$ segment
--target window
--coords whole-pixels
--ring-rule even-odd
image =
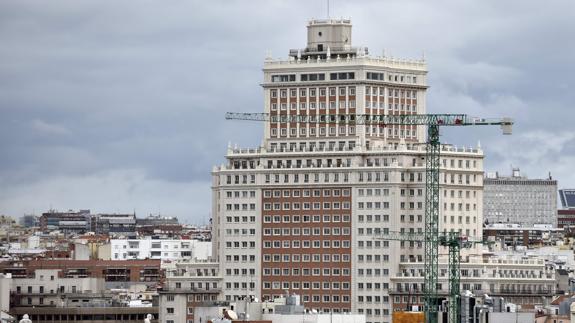
[[[170,314],[174,314],[174,308],[169,307],[167,308],[166,309],[167,313]]]

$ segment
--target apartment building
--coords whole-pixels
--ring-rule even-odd
[[[469,257],[462,262],[460,266],[462,290],[467,290],[478,296],[487,295],[494,297],[504,297],[507,302],[513,303],[530,307],[536,305],[544,305],[552,300],[557,291],[556,270],[552,265],[547,264],[544,259],[535,257],[529,258],[521,255],[513,256],[493,257],[485,258],[481,256]],[[418,306],[420,310],[423,303],[423,266],[419,263],[402,262],[398,273],[392,277],[393,286],[389,291],[394,310],[404,310],[409,307]],[[439,264],[439,295],[447,298],[449,283],[447,259],[442,259]],[[377,301],[373,298],[366,301]]]
[[[64,301],[64,295],[69,294],[85,294],[98,293],[104,291],[105,287],[105,282],[103,277],[62,277],[61,273],[62,269],[36,269],[31,277],[21,278],[13,278],[11,289],[11,302],[13,307],[26,306],[61,306]]]
[[[167,269],[165,282],[160,294],[159,304],[160,310],[159,316],[160,322],[173,323],[188,323],[194,321],[195,309],[199,306],[212,303],[221,300],[222,282],[223,278],[220,273],[219,263],[208,260],[189,260],[176,263],[173,268]]]
[[[305,309],[335,313],[340,312],[367,313],[367,322],[390,322],[392,309],[390,297],[391,277],[399,273],[401,262],[423,262],[423,244],[375,240],[372,235],[391,231],[420,232],[424,229],[425,175],[425,126],[376,126],[324,121],[324,114],[365,114],[369,115],[426,114],[427,67],[425,61],[369,56],[367,48],[351,46],[351,22],[345,18],[309,21],[307,48],[291,50],[288,60],[267,59],[264,63],[264,112],[271,115],[271,121],[265,123],[263,146],[255,148],[228,148],[226,163],[212,170],[213,210],[213,255],[219,261],[224,284],[223,297],[230,302],[250,294],[264,301],[280,297],[287,291],[300,295]],[[483,152],[478,148],[441,146],[441,198],[440,231],[453,231],[481,240],[482,234]],[[317,123],[281,123],[281,115],[307,115]]]
[[[198,259],[206,259],[211,256],[212,248],[212,242],[187,239],[152,239],[150,236],[143,239],[110,239],[111,249],[111,260],[142,259],[159,259],[164,261],[168,260],[189,259],[197,258]]]
[[[10,273],[13,279],[24,278],[32,278],[36,276],[35,272],[40,269],[51,270],[59,270],[58,275],[62,278],[103,278],[106,283],[106,288],[125,288],[135,284],[145,284],[155,288],[161,281],[164,275],[160,268],[160,260],[128,260],[120,261],[98,260],[59,260],[39,259],[41,260],[17,261],[8,261],[0,263],[0,273]]]

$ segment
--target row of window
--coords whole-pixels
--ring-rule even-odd
[[[388,89],[387,93],[389,98],[409,98],[416,99],[417,90],[414,90],[387,88]],[[385,94],[385,87],[372,87],[366,86],[366,99],[369,99],[368,96],[379,96],[383,97]]]
[[[400,138],[413,139],[417,138],[417,132],[414,128],[413,130],[407,129],[401,129],[397,126],[391,126],[387,128],[387,138],[393,138],[395,139]],[[365,126],[366,135],[381,136],[385,136],[386,134],[385,128],[372,126],[374,127]]]
[[[339,107],[339,109],[352,108],[356,108],[356,101],[354,100],[345,101],[340,99],[339,104],[335,101],[329,101],[329,103],[325,101],[311,102],[300,102],[296,102],[284,103],[279,104],[280,111],[286,111],[290,106],[290,110],[297,110],[299,105],[299,110],[305,110],[308,108],[311,110],[315,110],[316,108],[323,109],[327,109],[328,106],[330,110],[331,109],[335,109]],[[278,111],[278,103],[271,103],[271,111]],[[311,118],[310,119],[311,122],[315,122]]]
[[[396,104],[389,103],[388,105],[388,109],[389,111],[410,112],[417,112],[417,107],[416,105],[404,104],[400,104],[394,103]],[[384,102],[368,101],[366,101],[366,103],[365,107],[375,109],[379,108],[384,110],[385,106]]]
[[[226,262],[244,262],[244,263],[249,261],[250,262],[255,262],[255,255],[226,255]]]
[[[227,216],[226,218],[226,222],[229,223],[255,223],[256,219],[256,217],[254,216],[232,216]],[[249,235],[255,234],[255,232],[250,232]],[[249,233],[242,232],[243,236],[244,235]],[[238,232],[234,232],[234,234],[241,234]]]
[[[391,74],[387,74],[388,76],[387,81],[392,82],[400,82],[404,83],[417,84],[417,76],[413,75]],[[288,82],[296,82],[296,74],[276,74],[271,76],[271,83]],[[326,77],[325,73],[313,73],[309,74],[301,74],[299,79],[301,82],[316,81],[324,81]],[[339,72],[337,73],[329,73],[329,80],[351,80],[355,79],[355,72]],[[385,81],[385,73],[381,72],[366,72],[365,77],[366,80],[381,81]]]
[[[254,203],[249,203],[251,204],[246,203],[240,204],[239,203],[233,204],[229,203],[227,204],[226,205],[226,210],[229,211],[233,211],[231,210],[238,211],[252,211],[256,210],[256,204]]]
[[[273,196],[274,198],[281,197],[302,197],[329,197],[334,196],[332,197],[346,196],[350,196],[350,189],[343,189],[343,191],[339,189],[324,189],[322,190],[318,189],[312,190],[306,189],[302,190],[298,189],[293,189],[289,190],[288,189],[284,190],[264,190],[264,198],[270,198]]]
[[[471,204],[469,203],[465,203],[465,211],[470,211],[471,209]],[[457,206],[457,210],[459,211],[463,211],[463,203],[458,203]],[[455,211],[455,203],[450,203],[449,206],[449,210],[454,211]],[[448,203],[444,203],[444,207],[443,208],[444,210],[448,210]],[[472,204],[473,210],[475,212],[477,207],[475,203]]]
[[[270,94],[271,98],[278,98],[278,93],[280,98],[287,98],[289,93],[291,98],[296,98],[299,91],[299,97],[301,98],[309,96],[310,97],[317,97],[319,93],[319,97],[325,97],[328,92],[330,97],[335,97],[339,91],[339,96],[345,96],[347,93],[349,96],[353,96],[356,94],[355,87],[330,87],[328,88],[322,87],[320,88],[306,88],[294,89],[283,89],[279,90],[275,89],[270,90]]]
[[[249,198],[255,198],[256,196],[256,192],[254,191],[227,191],[226,193],[226,197],[229,198]],[[238,167],[233,167],[237,169],[239,168],[239,164]],[[237,162],[236,160],[235,164]]]
[[[255,248],[255,241],[231,241],[227,241],[226,244],[226,248],[248,248],[252,249]]]
[[[355,140],[345,141],[331,141],[327,142],[323,141],[308,141],[296,143],[297,142],[290,142],[289,144],[284,142],[280,143],[279,148],[277,143],[271,143],[270,148],[271,152],[284,152],[291,151],[289,152],[300,151],[298,152],[307,151],[338,151],[353,150],[356,144]],[[347,160],[345,164],[348,168],[351,164],[351,158],[341,159],[339,158],[334,160],[330,159],[325,159],[325,161],[333,160],[331,161],[340,160],[336,167],[341,167],[341,160]],[[306,159],[305,167],[310,167],[314,166],[321,167],[321,163],[317,165],[314,163],[312,159]],[[294,163],[298,169],[304,165],[301,159],[297,159]],[[283,160],[276,160],[276,163],[283,163]],[[320,162],[324,159],[316,159],[316,161]],[[286,163],[291,163],[292,161],[288,159]],[[271,168],[268,161],[268,168]],[[288,168],[292,165],[290,164]]]
[[[255,235],[255,229],[226,229],[226,235],[229,236],[236,235],[234,236],[243,235]],[[254,221],[255,223],[255,220]]]
[[[378,188],[374,189],[369,188],[367,189],[360,188],[359,190],[358,188],[358,196],[362,197],[365,196],[389,196],[389,189],[382,189]],[[385,159],[385,166],[388,166],[387,161],[387,159]],[[377,166],[379,166],[379,159],[375,159],[378,161]],[[372,166],[374,164],[368,164],[368,166]]]
[[[357,258],[359,262],[388,262],[389,260],[389,255],[369,254],[364,255],[360,253],[357,257]],[[361,245],[363,248],[364,242],[367,242],[376,244],[379,242],[381,243],[379,244],[384,246],[384,247],[389,245],[389,241],[361,241]]]
[[[389,314],[389,309],[372,309],[368,308],[364,309],[362,308],[358,308],[358,314],[364,314],[367,316],[379,316],[383,315],[384,316],[388,316]]]
[[[291,276],[301,276],[305,277],[316,276],[350,276],[350,269],[348,268],[298,268],[292,268],[291,270],[288,268],[284,268],[283,270],[279,268],[263,268],[263,276],[280,276],[284,277]]]
[[[357,297],[357,301],[360,303],[365,303],[363,302],[369,303],[373,303],[371,302],[378,303],[389,303],[389,297],[387,296],[382,296],[378,295],[370,296],[372,295],[364,296],[360,295]]]
[[[296,173],[294,174],[273,174],[273,183],[280,183],[280,179],[283,179],[283,183],[301,183],[310,183],[310,178],[313,174],[313,182],[316,183],[320,182],[320,173],[314,173],[310,174],[306,173],[303,174],[303,178],[300,177],[300,174]],[[343,182],[345,183],[349,182],[349,172],[341,173],[323,173],[323,182],[326,183],[334,182],[335,183]],[[268,184],[272,182],[272,174],[265,174],[265,183]]]
[[[322,254],[303,254],[263,254],[263,262],[295,262],[293,263],[302,262],[321,262],[325,259],[331,259],[330,263],[331,262],[350,262],[350,254]]]
[[[323,127],[312,124],[305,127],[299,127],[299,136],[307,136],[309,132],[309,136],[325,136],[327,133],[331,136],[339,135],[342,136],[347,134],[351,135],[355,134],[355,126],[339,126],[339,133],[336,133],[337,127]],[[287,137],[289,129],[289,136],[297,136],[298,134],[297,128],[293,127],[291,128],[279,128],[279,135],[282,137]],[[272,126],[271,131],[271,137],[278,137],[278,129]]]
[[[318,223],[322,222],[327,223],[331,222],[335,223],[342,222],[346,223],[350,222],[351,216],[347,215],[331,214],[333,215],[322,215],[324,216],[316,215],[264,215],[264,223],[309,223],[311,222]],[[310,228],[303,228],[303,232],[302,235],[309,235]],[[345,232],[346,227],[341,229]]]
[[[371,214],[364,215],[360,214],[359,216],[358,214],[358,222],[362,223],[363,222],[389,222],[389,215],[387,214],[380,215],[380,214],[371,215]]]
[[[443,195],[444,197],[448,197],[448,191],[450,191],[450,194],[449,194],[451,198],[455,198],[455,190],[443,190]],[[458,190],[457,193],[457,197],[459,198],[463,198],[463,192],[462,190]],[[471,196],[471,191],[467,190],[466,192],[465,190],[465,198],[470,198]],[[473,198],[476,198],[476,191],[472,191],[473,193]]]
[[[291,203],[287,202],[282,203],[264,203],[264,210],[272,210],[272,205],[274,210],[336,210],[347,210],[351,208],[350,202],[312,202],[302,202],[304,203],[295,202]]]
[[[373,269],[369,268],[365,269],[361,268],[357,270],[358,277],[359,276],[374,276],[378,277],[383,276],[389,276],[389,269],[378,269],[380,268]]]
[[[311,302],[314,303],[340,303],[338,302],[346,303],[350,302],[350,295],[322,295],[305,295],[305,294],[300,296],[304,305]],[[275,282],[269,288],[265,288],[267,282],[264,282],[264,289],[278,290],[282,289],[283,283],[278,286]],[[348,313],[351,311],[346,308],[344,309],[330,308],[335,313]],[[264,299],[271,299],[280,298],[282,295],[269,295],[263,294]],[[323,312],[328,313],[331,311],[327,308],[322,310]],[[301,289],[299,288],[291,288],[294,289]],[[288,283],[287,282],[286,287]]]
[[[278,283],[283,286],[292,286],[283,289],[299,289],[326,290],[350,290],[350,282],[291,282],[293,283],[286,282],[282,283],[273,281],[275,282],[263,282],[264,285],[264,289],[277,289],[272,287],[277,285]],[[267,288],[265,286],[270,286]],[[289,273],[286,275],[289,276]]]
[[[238,276],[242,275],[243,276],[247,276],[248,274],[251,276],[255,276],[255,269],[251,268],[250,269],[244,268],[240,269],[236,268],[237,269],[226,269],[226,275],[229,276]]]
[[[456,160],[457,162],[457,168],[463,169],[465,164],[465,169],[470,169],[471,165],[471,161],[474,169],[475,168],[477,167],[477,160],[471,160],[473,161],[468,160],[464,160],[458,159],[460,160],[450,159],[442,159],[442,164],[444,168],[448,168],[448,160],[449,162],[449,167],[452,168],[456,168]]]
[[[327,227],[321,228],[317,227],[311,228],[307,227],[301,228],[298,227],[294,228],[287,228],[264,228],[263,235],[268,236],[274,235],[275,236],[291,236],[308,235],[319,236],[323,234],[325,236],[333,235],[338,236],[345,235],[349,235],[351,229],[348,227],[339,228],[341,227]]]
[[[210,288],[215,289],[219,288],[218,287],[218,283],[216,282],[190,282],[189,287],[191,289],[204,289],[209,290]],[[183,289],[182,285],[183,286],[181,282],[175,282],[173,286],[177,289]],[[175,299],[170,299],[169,295],[168,294],[168,301],[172,301]],[[175,295],[171,295],[172,297]]]
[[[279,236],[297,236],[302,235],[307,236],[311,235],[315,236],[326,235],[324,236],[335,235],[333,236],[349,235],[351,229],[346,227],[341,228],[339,227],[330,227],[320,228],[316,227],[312,228],[307,227],[301,228],[298,227],[294,228],[264,228],[264,236],[272,236],[270,235]],[[284,215],[283,218],[289,217],[288,215]],[[323,222],[330,222],[329,220]],[[283,223],[290,223],[287,221]]]
[[[348,240],[339,241],[341,240],[300,240],[275,240],[271,241],[263,241],[263,247],[268,249],[272,248],[276,249],[277,248],[287,249],[292,248],[322,248],[326,249],[331,248],[349,248],[350,245]]]
[[[248,287],[248,283],[246,282],[227,282],[226,284],[226,288],[227,290],[236,289],[247,289]],[[251,290],[255,289],[255,284],[254,282],[250,282],[249,285],[249,287]]]

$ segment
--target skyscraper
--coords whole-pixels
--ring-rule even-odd
[[[419,243],[375,240],[374,234],[393,231],[420,232],[424,229],[425,171],[425,126],[369,126],[337,123],[285,123],[266,122],[262,147],[250,149],[228,148],[225,164],[212,171],[213,209],[213,255],[218,258],[224,278],[224,297],[230,301],[250,294],[262,299],[272,299],[288,292],[299,294],[305,307],[310,310],[365,313],[369,322],[390,322],[392,308],[389,293],[394,287],[390,279],[399,275],[399,263],[423,263],[423,245]],[[264,63],[264,111],[272,116],[307,115],[321,122],[323,114],[426,114],[427,67],[424,61],[370,56],[366,47],[352,47],[351,21],[343,19],[311,20],[307,27],[307,46],[302,49],[291,49],[287,60],[266,59]],[[456,230],[465,235],[481,238],[482,210],[483,152],[476,148],[460,148],[444,145],[442,150],[440,231]],[[421,290],[421,284],[409,287]]]

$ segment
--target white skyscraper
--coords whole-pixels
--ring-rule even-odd
[[[424,229],[425,171],[425,126],[371,126],[335,123],[299,123],[265,122],[263,146],[251,149],[228,148],[226,163],[213,169],[213,255],[218,258],[224,283],[224,297],[230,301],[249,294],[265,300],[288,292],[300,294],[305,308],[325,311],[365,313],[369,322],[391,322],[392,300],[388,293],[395,288],[390,278],[399,275],[400,263],[423,262],[423,245],[416,243],[374,240],[373,234],[389,231],[420,231]],[[288,60],[279,61],[268,59],[264,62],[264,111],[272,116],[307,115],[321,122],[324,114],[426,114],[427,67],[424,61],[369,56],[367,48],[351,46],[351,24],[350,20],[329,19],[309,21],[307,47],[290,51]],[[443,146],[441,153],[440,230],[454,230],[481,240],[482,230],[482,208],[483,152],[478,149]]]

